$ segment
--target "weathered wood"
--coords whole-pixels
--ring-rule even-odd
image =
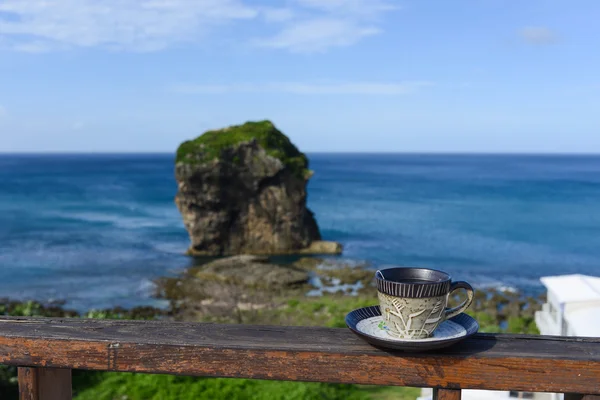
[[[461,390],[451,389],[442,389],[434,388],[433,391],[433,400],[461,400]]]
[[[70,369],[44,368],[18,367],[18,379],[20,400],[71,400],[72,396],[72,382]]]
[[[267,379],[467,389],[512,390],[542,392],[600,394],[600,338],[576,338],[481,334],[448,349],[435,352],[414,354],[379,350],[369,345],[346,329],[208,324],[174,322],[31,318],[6,318],[0,321],[0,364],[64,368]]]
[[[72,396],[72,374],[71,369],[45,368],[37,368],[38,376],[38,387],[40,400],[71,400]]]
[[[564,396],[564,400],[600,400],[600,396],[570,393],[566,393]]]
[[[36,368],[20,367],[22,368],[18,368],[18,374],[19,396],[20,400],[39,400],[38,390],[37,373]]]

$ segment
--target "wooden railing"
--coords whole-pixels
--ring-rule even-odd
[[[380,350],[367,344],[348,330],[313,327],[290,327],[170,322],[76,319],[28,318],[0,318],[0,364],[19,366],[20,399],[35,400],[62,400],[71,398],[71,369],[136,372],[201,376],[254,378],[261,379],[423,387],[434,388],[434,398],[446,400],[460,399],[462,389],[515,390],[519,391],[567,393],[566,399],[596,399],[600,392],[600,339],[492,334],[479,334],[447,349],[428,353],[405,353]]]

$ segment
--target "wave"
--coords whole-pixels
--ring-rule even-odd
[[[68,220],[92,223],[108,224],[118,228],[129,229],[160,228],[166,228],[183,227],[182,221],[177,215],[170,212],[159,213],[155,212],[155,215],[152,215],[152,211],[146,212],[147,216],[137,216],[123,215],[122,213],[98,212],[91,211],[87,212],[63,212],[51,211],[46,214],[47,216],[60,218]]]
[[[152,243],[152,248],[158,252],[169,254],[178,255],[183,256],[187,248],[188,243],[178,242],[167,242],[161,241],[159,242]]]

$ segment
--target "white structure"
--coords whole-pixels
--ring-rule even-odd
[[[541,311],[536,312],[535,317],[536,324],[542,335],[574,336],[587,337],[600,337],[600,277],[595,277],[576,274],[570,275],[543,277],[541,281],[547,289],[547,302],[543,306]],[[493,391],[479,390],[462,390],[462,400],[508,400],[512,399],[563,400],[563,394]],[[417,400],[432,400],[432,389],[423,389],[421,395]]]
[[[541,281],[547,287],[547,303],[543,305],[543,309],[535,314],[535,321],[542,335],[547,335],[600,337],[600,277],[595,277],[576,274],[572,275],[542,277]]]
[[[466,389],[461,391],[461,399],[466,400],[502,400],[523,399],[546,400],[552,399],[551,394],[545,393],[535,393],[512,391],[502,391],[480,390],[472,390]],[[418,400],[432,400],[433,393],[432,389],[422,389],[421,396],[416,399]]]
[[[536,324],[542,335],[576,336],[583,337],[600,337],[600,278],[578,274],[568,275],[543,277],[541,280],[547,290],[547,301],[543,306],[541,311],[536,312],[535,319]],[[560,394],[552,394],[552,400],[562,400],[564,396]]]

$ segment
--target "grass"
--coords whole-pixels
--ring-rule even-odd
[[[357,296],[350,296],[339,294],[328,294],[320,297],[293,297],[274,302],[275,306],[257,310],[245,310],[235,314],[239,321],[246,324],[264,324],[288,326],[292,325],[301,326],[322,326],[336,328],[345,328],[345,315],[352,310],[362,307],[376,305],[378,300],[371,295],[365,294]],[[509,316],[506,320],[506,325],[503,329],[499,325],[498,318],[480,310],[469,309],[466,313],[474,317],[480,325],[479,332],[494,333],[498,332],[509,333],[540,334],[532,317],[516,316]],[[234,314],[233,310],[230,315],[214,316],[203,316],[200,320],[210,322],[231,323],[235,321],[230,317]]]
[[[186,141],[179,146],[176,156],[176,163],[194,164],[208,162],[220,158],[224,150],[229,149],[240,143],[256,139],[259,145],[265,150],[267,154],[278,159],[296,175],[300,177],[306,177],[308,173],[308,159],[291,141],[268,120],[249,122],[219,130],[210,130],[193,140]],[[233,163],[237,165],[241,162],[239,156],[233,156]]]
[[[134,374],[130,373],[96,373],[97,384],[78,390],[77,384],[74,388],[76,400],[114,400],[118,399],[137,400],[211,400],[215,399],[242,400],[308,400],[312,399],[335,400],[385,400],[389,399],[414,400],[419,394],[419,389],[352,385],[253,380],[247,379],[205,378],[182,377],[166,375]]]

